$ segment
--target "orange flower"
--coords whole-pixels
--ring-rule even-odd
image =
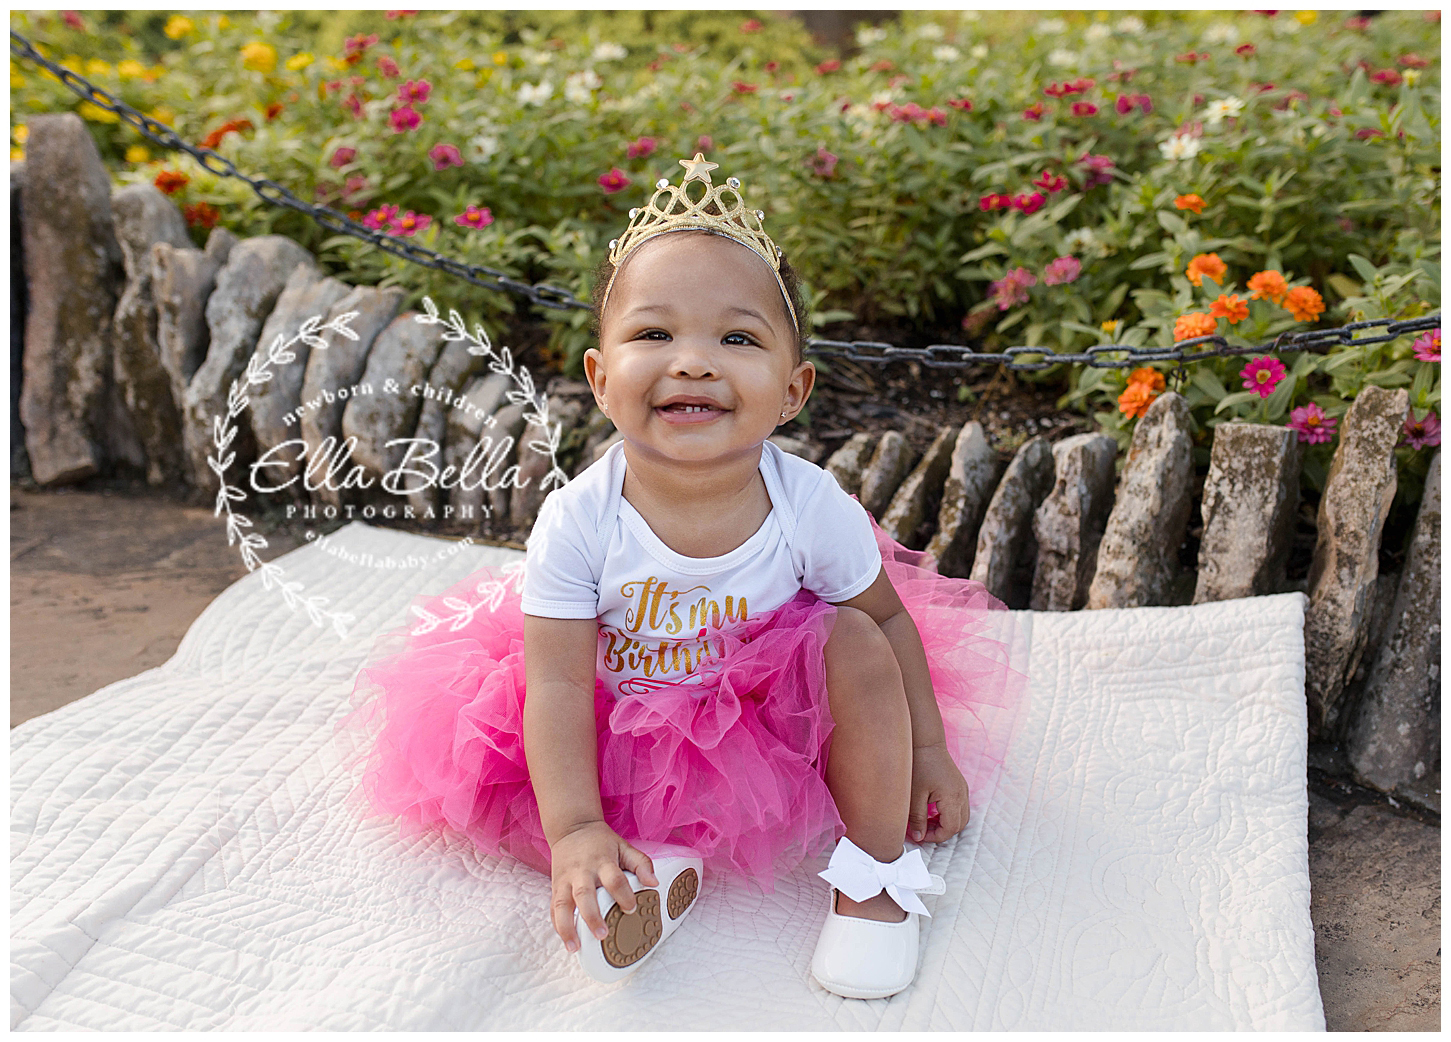
[[[1176,342],[1187,339],[1212,334],[1217,330],[1217,321],[1207,313],[1192,312],[1181,316],[1176,320],[1174,330],[1174,338]]]
[[[1228,295],[1222,294],[1211,304],[1210,315],[1219,318],[1225,318],[1231,325],[1239,322],[1247,318],[1249,314],[1248,304],[1237,295]]]
[[[1128,385],[1144,384],[1154,391],[1159,392],[1163,391],[1166,386],[1165,378],[1162,373],[1150,367],[1140,367],[1132,371],[1128,377]]]
[[[227,121],[218,128],[206,136],[199,144],[202,148],[215,149],[227,133],[249,131],[253,129],[253,125],[250,120],[243,118]]]
[[[1177,209],[1184,210],[1191,210],[1197,215],[1201,215],[1205,206],[1205,201],[1197,194],[1190,194],[1178,195],[1174,201]]]
[[[1207,275],[1220,284],[1228,268],[1216,253],[1194,255],[1186,271],[1187,278],[1196,286],[1201,286],[1203,277]]]
[[[164,193],[170,195],[184,187],[189,183],[189,179],[184,173],[163,169],[154,180],[155,186]]]
[[[1325,309],[1324,301],[1318,292],[1309,287],[1298,287],[1289,291],[1285,297],[1283,306],[1289,311],[1296,320],[1307,322],[1315,321]]]
[[[1279,271],[1267,270],[1256,274],[1248,280],[1248,288],[1252,291],[1250,299],[1261,299],[1271,301],[1277,305],[1281,303],[1288,291],[1288,287],[1284,277]]]
[[[1159,394],[1145,382],[1131,382],[1118,399],[1119,409],[1127,416],[1131,418],[1137,418],[1142,416]]]

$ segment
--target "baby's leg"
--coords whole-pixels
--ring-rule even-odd
[[[830,710],[834,721],[825,779],[847,830],[847,838],[878,861],[891,862],[902,854],[909,810],[912,765],[911,722],[900,670],[891,644],[871,616],[854,608],[838,607],[833,632],[824,649]],[[906,914],[883,892],[863,903],[853,902],[843,893],[836,908],[841,914],[899,922]]]

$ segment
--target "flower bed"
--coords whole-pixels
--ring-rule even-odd
[[[899,24],[861,29],[851,57],[820,50],[792,19],[708,12],[435,12],[189,14],[128,12],[12,16],[12,25],[73,69],[254,173],[454,257],[561,284],[587,298],[593,269],[647,186],[697,149],[736,174],[808,284],[819,329],[870,329],[898,340],[1033,344],[1066,351],[1100,343],[1161,344],[1216,332],[1246,346],[1311,323],[1420,314],[1439,306],[1439,15],[1401,10],[1367,20],[1340,12],[903,13]],[[1272,359],[1227,358],[1194,364],[1183,376],[1203,457],[1210,425],[1236,417],[1291,424],[1308,444],[1307,481],[1322,483],[1338,420],[1362,385],[1407,386],[1413,410],[1402,455],[1402,495],[1417,498],[1429,448],[1439,443],[1439,336]],[[111,115],[12,59],[12,139],[23,149],[26,113],[74,108],[90,121],[119,182],[152,182],[175,197],[199,232],[221,221],[241,234],[284,232],[309,246],[354,282],[397,282],[413,294],[458,300],[460,283],[345,237],[327,237],[305,217],[261,203],[242,182],[219,179],[189,159],[163,155]],[[1036,373],[1126,443],[1133,424],[1174,371],[1158,364],[1152,377],[1099,368]],[[552,316],[554,358],[570,370],[589,341],[586,315]],[[497,293],[470,292],[487,318],[513,310],[515,302]]]

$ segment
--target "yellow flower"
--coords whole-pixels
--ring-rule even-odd
[[[464,58],[455,63],[455,68],[462,71],[469,71],[474,70],[475,66],[472,60],[467,58]]]
[[[477,88],[482,88],[491,80],[494,70],[487,68],[477,72],[475,84]]]
[[[174,111],[168,108],[160,106],[147,113],[152,119],[169,126],[175,121],[175,115]]]
[[[100,107],[89,101],[83,101],[77,109],[78,114],[85,119],[98,122],[113,123],[119,123],[119,116],[114,112]]]
[[[28,139],[28,127],[24,124],[18,124],[12,130],[12,137],[17,143],[24,144]]]
[[[12,89],[24,88],[26,82],[24,78],[12,64],[10,75],[10,85]]]
[[[1315,23],[1318,19],[1318,12],[1314,10],[1301,10],[1294,13],[1295,18],[1302,26],[1309,26]]]
[[[1118,324],[1118,320],[1109,319],[1101,323],[1101,328],[1103,331],[1111,334],[1116,332]]]
[[[314,55],[310,52],[301,52],[288,58],[285,63],[285,67],[289,70],[294,71],[302,70],[312,64],[315,59]]]
[[[231,20],[224,14],[218,17],[217,26],[218,29],[226,29],[232,26]]]
[[[117,63],[116,70],[121,79],[131,79],[140,78],[146,75],[146,67],[141,63],[133,59],[127,59]]]
[[[1406,69],[1403,74],[1403,80],[1406,86],[1414,86],[1420,78],[1421,74],[1420,70],[1416,69]]]
[[[495,65],[502,66],[507,64],[508,60],[508,56],[506,52],[501,50],[502,51],[497,51],[492,55],[492,59]]]
[[[92,77],[105,75],[111,73],[111,67],[109,63],[101,59],[91,58],[85,64],[85,71],[87,75]]]
[[[10,152],[10,157],[11,161],[23,161],[25,158],[25,153],[23,149],[19,148],[12,148]]]
[[[275,48],[268,44],[260,41],[253,41],[244,45],[240,51],[245,67],[266,73],[270,73],[275,69],[277,62],[277,54]]]
[[[193,31],[194,25],[190,19],[180,14],[173,14],[167,21],[163,30],[166,36],[173,40],[179,39]]]
[[[344,71],[350,67],[344,62],[333,56],[328,56],[327,62],[331,71],[338,72]]]
[[[132,163],[142,163],[147,162],[150,158],[150,154],[147,148],[138,144],[134,144],[127,148],[125,154],[125,161]]]

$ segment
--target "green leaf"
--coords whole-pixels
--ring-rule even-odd
[[[1241,391],[1228,394],[1219,401],[1215,409],[1216,414],[1228,408],[1252,401],[1256,402],[1261,399],[1256,391]]]
[[[1189,382],[1205,393],[1211,401],[1217,402],[1228,394],[1227,390],[1216,374],[1202,362],[1195,366]]]
[[[1361,255],[1354,253],[1348,253],[1347,258],[1366,284],[1374,283],[1377,275],[1377,270],[1371,262]]]

